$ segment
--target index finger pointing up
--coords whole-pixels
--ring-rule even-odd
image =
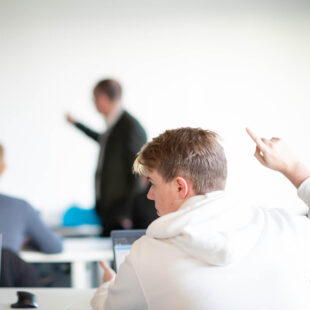
[[[263,143],[262,139],[257,136],[256,135],[255,133],[248,128],[246,128],[246,130],[248,134],[251,138],[262,151],[265,150],[266,147],[264,141]]]

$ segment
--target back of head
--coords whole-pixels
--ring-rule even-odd
[[[198,195],[217,190],[224,190],[227,176],[227,162],[224,150],[219,141],[219,137],[215,132],[198,128],[178,128],[180,129],[168,130],[160,135],[144,146],[138,155],[134,165],[135,173],[144,174],[149,170],[156,170],[163,178],[167,182],[172,181],[175,177],[180,176],[187,178],[191,181],[194,191]]]
[[[115,80],[111,79],[104,79],[106,80],[99,81],[95,87],[94,89],[94,93],[95,97],[97,95],[104,94],[108,97],[111,102],[117,102],[121,100],[122,94],[122,88],[119,82]]]

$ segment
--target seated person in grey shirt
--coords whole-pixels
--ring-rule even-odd
[[[0,234],[2,234],[2,247],[9,249],[17,253],[19,252],[25,243],[29,243],[36,250],[46,253],[57,253],[62,251],[62,242],[61,238],[50,230],[41,220],[38,212],[34,210],[30,204],[23,200],[0,194]],[[4,148],[0,145],[0,176],[4,173],[5,169],[4,154]]]

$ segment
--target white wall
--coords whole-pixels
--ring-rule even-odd
[[[294,189],[283,177],[260,166],[252,156],[254,145],[245,134],[244,127],[249,126],[263,136],[283,136],[306,163],[310,161],[309,124],[310,38],[310,11],[302,1],[260,2],[259,6],[253,2],[222,2],[216,7],[205,1],[179,1],[109,0],[19,1],[0,1],[0,20],[0,141],[6,146],[8,169],[0,184],[0,191],[26,198],[47,216],[61,211],[73,201],[89,207],[93,202],[93,177],[98,150],[95,144],[65,123],[63,114],[68,110],[78,118],[97,129],[104,129],[104,123],[93,108],[91,92],[93,86],[99,79],[109,76],[119,78],[125,87],[124,105],[144,124],[150,138],[169,128],[184,126],[198,126],[216,130],[223,136],[229,159],[229,173],[228,191],[237,196],[241,191],[252,203],[281,205],[299,213],[303,206],[298,200]]]

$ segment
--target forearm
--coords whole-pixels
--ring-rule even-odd
[[[297,188],[301,185],[303,181],[310,177],[310,170],[304,165],[301,162],[297,161],[291,164],[286,167],[281,171],[283,175],[287,177],[296,188]]]
[[[80,130],[84,133],[89,137],[98,142],[99,140],[100,134],[98,132],[94,131],[91,129],[87,127],[81,123],[80,122],[76,122],[75,124],[74,122],[74,126]]]
[[[38,250],[42,252],[49,253],[57,253],[62,251],[62,240],[60,236],[55,233],[45,225],[40,217],[38,212],[36,211],[29,205],[25,211],[25,220],[27,224],[26,235],[29,239],[30,243]]]
[[[35,248],[36,249],[41,252],[51,254],[58,253],[62,252],[63,248],[62,242],[62,238],[47,228],[48,227],[36,227],[35,229],[31,229],[30,232],[30,242]]]
[[[303,200],[306,205],[310,208],[310,178],[307,178],[302,182],[298,188],[297,195],[298,193],[299,198]],[[309,214],[310,216],[310,212],[309,210]]]
[[[108,293],[108,289],[111,283],[112,282],[109,282],[102,284],[96,291],[91,301],[91,305],[93,309],[94,310],[103,310],[105,309],[105,305]]]
[[[62,252],[63,248],[62,241],[61,237],[54,235],[53,240],[45,241],[41,237],[40,239],[36,238],[37,237],[31,238],[26,242],[25,246],[35,250],[38,251],[48,254],[54,254]]]

